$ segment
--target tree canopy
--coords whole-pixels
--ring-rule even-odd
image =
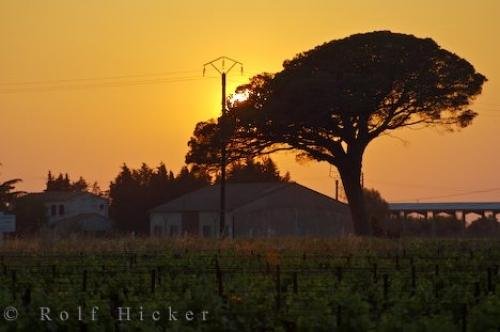
[[[290,174],[287,172],[282,176],[277,166],[271,158],[263,158],[263,160],[248,159],[241,161],[236,161],[229,165],[226,177],[227,182],[243,183],[248,182],[286,182],[290,181]],[[218,177],[216,181],[219,181]]]
[[[47,176],[46,187],[45,191],[49,192],[50,191],[60,191],[79,192],[83,192],[89,190],[89,186],[87,182],[84,178],[80,176],[78,180],[72,181],[67,173],[60,173],[56,178],[52,174],[50,170]]]
[[[185,160],[210,165],[218,164],[218,150],[222,143],[227,144],[228,160],[235,160],[282,150],[295,150],[298,157],[328,162],[339,170],[349,203],[356,233],[362,235],[371,233],[360,180],[364,150],[373,139],[404,127],[421,127],[437,126],[452,130],[467,127],[478,114],[470,108],[472,99],[480,93],[486,78],[475,70],[469,62],[455,54],[444,49],[431,39],[387,31],[377,31],[368,33],[356,34],[343,39],[330,41],[284,62],[282,71],[275,74],[264,73],[254,76],[249,83],[239,87],[237,91],[246,93],[249,99],[234,103],[219,121],[209,121],[198,123],[189,142],[190,150]]]
[[[21,191],[15,191],[15,187],[22,179],[11,179],[0,183],[0,211],[9,211],[12,209],[14,201],[24,193]]]
[[[187,192],[195,190],[210,184],[210,177],[196,166],[190,168],[186,167],[182,168],[176,177],[172,171],[168,171],[165,165],[162,163],[155,168],[151,168],[147,164],[143,163],[139,169],[131,169],[127,165],[123,165],[120,172],[111,183],[109,194],[111,200],[110,213],[119,230],[126,231],[134,231],[140,233],[147,233],[149,229],[148,217],[148,211],[153,208]]]

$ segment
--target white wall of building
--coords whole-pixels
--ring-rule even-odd
[[[152,213],[150,216],[150,234],[158,236],[179,236],[184,234],[182,222],[182,212],[165,212],[163,213]],[[198,213],[198,235],[202,237],[215,237],[218,235],[219,225],[219,212],[203,211]],[[231,226],[231,214],[227,214],[226,221],[228,228],[228,234],[231,234],[232,229]]]
[[[171,213],[153,213],[150,217],[150,234],[160,236],[176,236],[181,235],[182,229],[182,214],[173,212]]]
[[[101,215],[107,218],[108,216],[108,204],[105,199],[91,195],[81,195],[69,200],[48,202],[44,203],[47,213],[48,223],[51,224],[60,220],[82,214],[92,213]]]

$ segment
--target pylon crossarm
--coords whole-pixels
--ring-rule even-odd
[[[215,66],[213,62],[209,64],[215,69],[215,70],[221,74],[224,72],[220,70]]]

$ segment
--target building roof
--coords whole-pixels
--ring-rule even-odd
[[[293,182],[263,182],[259,183],[226,183],[226,207],[227,211],[231,211],[241,207],[285,188],[289,188],[295,186],[305,189],[330,200],[336,203],[340,203],[329,197]],[[190,211],[218,211],[220,208],[220,185],[212,185],[184,195],[176,199],[170,201],[151,210],[150,212],[167,212]]]
[[[105,200],[104,198],[88,192],[77,192],[55,191],[51,191],[47,192],[43,192],[29,193],[22,198],[31,198],[39,200],[43,202],[57,202],[68,201],[85,196],[89,196]]]
[[[220,185],[211,185],[186,194],[157,207],[151,210],[151,212],[193,211],[215,211],[219,209],[220,191]],[[226,210],[232,210],[266,194],[289,184],[288,183],[276,182],[269,182],[265,183],[226,183]]]
[[[500,202],[434,202],[432,203],[390,203],[388,208],[392,211],[408,211],[412,212],[419,211],[463,211],[461,210],[470,211],[500,211]]]

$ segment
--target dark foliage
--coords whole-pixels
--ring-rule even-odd
[[[467,227],[466,234],[471,237],[500,237],[500,223],[496,219],[492,218],[485,218],[483,217],[473,222]]]
[[[72,181],[67,173],[64,174],[60,173],[56,178],[52,174],[50,170],[47,177],[46,186],[45,192],[56,191],[79,192],[87,191],[89,188],[87,181],[83,177],[79,177],[78,181]]]
[[[261,161],[252,159],[248,159],[243,161],[237,161],[230,165],[227,174],[227,182],[243,183],[248,182],[290,182],[290,175],[288,172],[282,176],[274,161],[270,158],[265,158]],[[219,178],[215,179],[218,183]]]
[[[8,212],[12,210],[15,199],[24,193],[21,191],[15,191],[15,187],[22,179],[11,179],[0,184],[0,211],[4,212]]]
[[[366,206],[368,218],[369,218],[372,231],[374,236],[385,236],[386,233],[383,227],[383,223],[385,219],[389,216],[389,206],[387,202],[381,195],[377,190],[364,188],[364,198]]]
[[[110,213],[118,229],[122,231],[133,231],[139,233],[147,233],[149,229],[148,214],[149,210],[176,197],[188,192],[195,190],[210,184],[210,177],[204,172],[197,167],[187,168],[183,167],[176,177],[172,171],[168,172],[164,164],[162,162],[156,169],[152,169],[148,165],[144,164],[138,169],[130,169],[127,165],[123,165],[119,174],[110,185],[109,195],[111,200]]]
[[[37,232],[42,226],[46,225],[47,221],[46,209],[43,202],[35,197],[30,195],[26,195],[20,197],[16,199],[14,209],[13,211],[16,216],[16,232],[19,234],[31,234]]]

